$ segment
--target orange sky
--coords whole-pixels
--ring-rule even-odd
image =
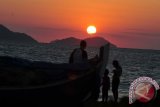
[[[31,35],[35,38],[42,42],[46,42],[51,41],[58,38],[62,38],[70,36],[74,36],[80,38],[87,37],[86,31],[86,27],[91,24],[95,25],[100,36],[102,36],[121,47],[146,48],[153,48],[158,45],[160,45],[157,41],[157,39],[160,40],[160,30],[159,32],[160,26],[160,1],[156,0],[78,0],[20,0],[0,0],[0,23],[5,25],[10,28],[16,31],[19,31],[27,33]],[[149,41],[149,44],[154,43],[154,46],[147,45]],[[127,42],[131,40],[135,40],[133,43]],[[143,39],[144,44],[139,43]],[[147,32],[147,36],[143,34]],[[138,45],[134,43],[137,42]],[[159,46],[155,48],[160,48]]]

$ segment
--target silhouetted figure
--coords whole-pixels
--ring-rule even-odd
[[[69,63],[84,63],[88,61],[88,56],[86,51],[85,50],[87,46],[87,45],[86,41],[82,40],[80,43],[80,48],[78,48],[74,49],[70,56],[69,61]]]
[[[122,69],[118,61],[116,60],[114,60],[113,63],[112,63],[115,69],[113,71],[112,84],[112,90],[115,102],[117,102],[118,98],[118,89],[120,81],[120,77],[122,74]]]
[[[106,69],[104,75],[102,82],[102,100],[103,102],[108,101],[108,91],[110,88],[110,78],[108,76],[109,72],[108,69]]]
[[[99,71],[100,71],[100,66],[99,68],[98,66],[97,71],[95,75],[95,78],[93,82],[94,84],[95,82],[94,87],[92,91],[92,99],[96,101],[98,100],[100,91],[101,83],[101,79]],[[100,51],[99,56],[97,55],[93,58],[89,60],[89,63],[93,66],[97,64],[99,62],[103,60],[103,57],[104,47],[100,47]]]
[[[94,84],[95,82],[94,87],[92,91],[92,97],[91,95],[92,100],[93,100],[97,101],[99,97],[100,89],[101,83],[101,79],[99,73],[97,72],[95,76],[95,78],[93,82]]]

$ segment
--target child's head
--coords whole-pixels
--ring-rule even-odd
[[[109,70],[107,69],[106,68],[104,75],[108,75],[109,74]]]
[[[112,63],[115,68],[119,67],[119,62],[117,60],[113,60],[113,62]]]

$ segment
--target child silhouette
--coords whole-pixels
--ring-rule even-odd
[[[104,75],[102,82],[102,100],[103,102],[108,101],[108,90],[110,90],[110,78],[108,77],[109,71],[110,70],[106,69]]]

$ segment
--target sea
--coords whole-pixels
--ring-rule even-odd
[[[105,67],[109,69],[109,76],[111,80],[113,75],[112,70],[113,70],[112,61],[116,59],[117,60],[118,60],[123,70],[120,82],[119,91],[119,93],[120,97],[127,96],[128,96],[130,84],[137,78],[145,76],[150,77],[155,80],[159,85],[160,83],[160,50],[156,50],[138,49],[115,48],[110,48],[108,65]],[[0,44],[0,56],[9,56],[22,58],[27,59],[33,61],[42,61],[56,63],[68,63],[68,60],[70,55],[74,48],[77,48],[77,46],[68,46],[52,44],[53,45],[45,44],[25,44],[27,45],[21,44],[1,43]],[[99,48],[95,47],[87,47],[86,51],[87,50],[89,58],[91,58],[99,54]],[[110,89],[109,94],[112,98],[112,93]]]

